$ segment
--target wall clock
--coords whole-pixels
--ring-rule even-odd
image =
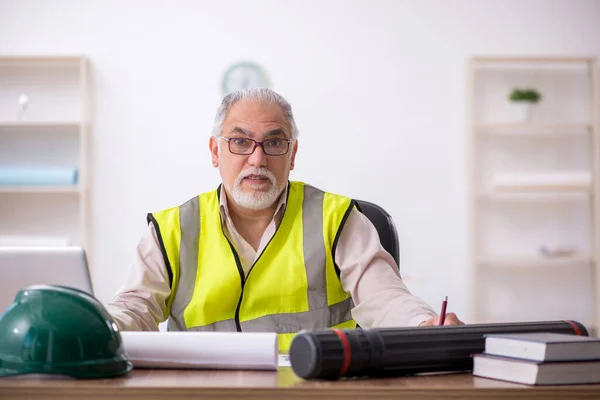
[[[266,72],[257,64],[250,62],[239,62],[229,67],[223,75],[222,84],[222,89],[223,95],[239,90],[260,87],[269,87],[269,83]]]

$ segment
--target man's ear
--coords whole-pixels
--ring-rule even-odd
[[[209,147],[211,154],[212,163],[213,167],[217,168],[219,165],[219,147],[217,141],[212,135],[209,141]]]
[[[295,160],[296,154],[298,147],[298,141],[296,140],[292,150],[292,152],[290,164],[290,170],[293,170],[295,165]]]

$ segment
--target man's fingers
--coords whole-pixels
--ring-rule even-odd
[[[447,313],[444,321],[444,325],[466,325],[461,321],[459,320],[455,313]],[[437,316],[430,319],[422,322],[419,326],[438,326],[440,321],[440,315],[437,315]]]
[[[455,313],[447,313],[446,316],[444,323],[444,325],[464,325],[464,323],[458,319],[458,318]]]

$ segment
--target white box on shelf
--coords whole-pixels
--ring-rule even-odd
[[[492,178],[492,190],[503,191],[585,191],[591,189],[592,180],[591,175],[587,170],[583,172],[561,172],[509,174],[495,174]]]
[[[0,246],[4,247],[9,246],[23,246],[27,247],[32,246],[56,247],[69,246],[71,245],[71,240],[67,237],[36,236],[20,236],[0,235]]]

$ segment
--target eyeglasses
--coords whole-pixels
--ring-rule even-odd
[[[278,138],[270,139],[260,142],[247,138],[234,138],[219,136],[228,143],[230,153],[241,155],[251,155],[259,145],[262,147],[263,151],[266,155],[277,156],[285,155],[289,150],[291,140],[289,139]]]

